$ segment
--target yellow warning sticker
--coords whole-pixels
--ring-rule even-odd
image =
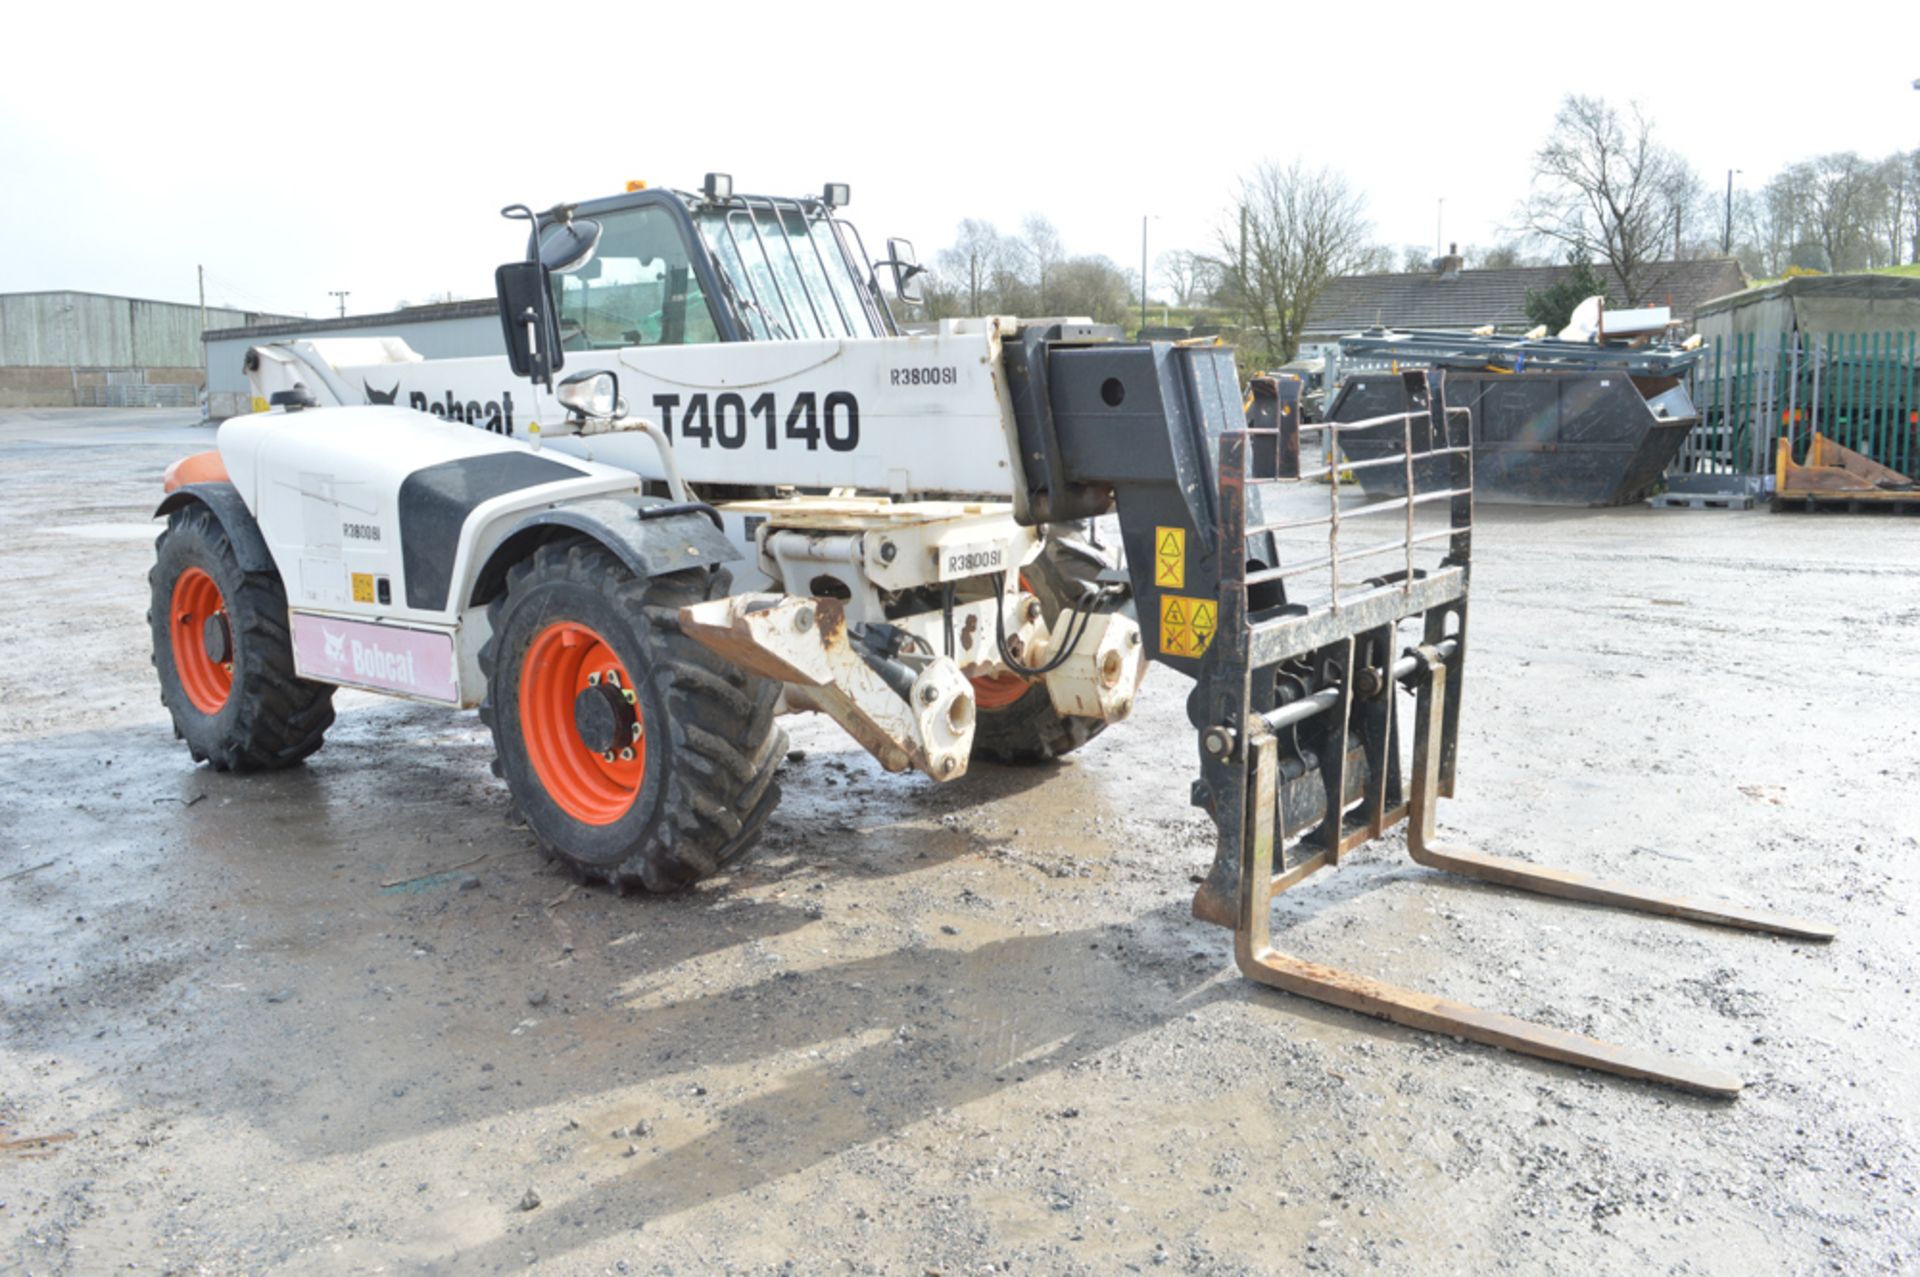
[[[1215,600],[1166,594],[1160,597],[1159,651],[1166,655],[1198,657],[1205,653],[1217,627],[1217,604]]]
[[[352,599],[358,603],[373,603],[375,599],[374,575],[370,573],[356,573],[351,574]]]
[[[1164,589],[1179,589],[1184,587],[1185,545],[1185,529],[1181,527],[1159,526],[1155,528],[1155,585]]]

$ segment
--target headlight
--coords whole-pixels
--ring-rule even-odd
[[[604,419],[619,415],[620,404],[617,375],[607,370],[591,370],[578,373],[563,380],[556,388],[556,394],[560,402],[570,413],[587,418]]]

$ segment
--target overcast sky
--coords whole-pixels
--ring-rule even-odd
[[[867,243],[904,234],[929,258],[968,215],[1013,228],[1030,211],[1053,219],[1071,252],[1098,252],[1138,269],[1142,215],[1150,215],[1150,250],[1208,247],[1236,177],[1264,158],[1336,166],[1365,194],[1377,241],[1433,245],[1442,198],[1447,240],[1491,243],[1526,188],[1530,159],[1565,92],[1639,101],[1715,190],[1733,167],[1752,185],[1795,158],[1849,148],[1874,157],[1920,144],[1920,3],[1529,5],[1114,5],[552,4],[534,5],[30,5],[10,11],[0,113],[0,291],[64,288],[192,301],[197,263],[208,269],[208,301],[295,313],[331,313],[330,289],[350,289],[349,310],[371,311],[440,293],[489,294],[493,265],[519,254],[524,239],[496,217],[505,202],[547,204],[619,191],[629,178],[693,188],[709,168],[733,173],[739,191],[810,194],[828,180],[847,181]]]

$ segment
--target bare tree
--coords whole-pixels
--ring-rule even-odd
[[[1121,323],[1128,319],[1138,295],[1133,292],[1131,275],[1103,255],[1065,257],[1051,270],[1050,281],[1054,305],[1051,313],[1086,317],[1101,323]]]
[[[1056,229],[1045,219],[1034,215],[1024,220],[1022,236],[1010,236],[985,219],[965,219],[960,223],[955,243],[935,254],[927,286],[927,312],[930,317],[1005,314],[1031,317],[1047,314],[1086,315],[1103,322],[1117,322],[1127,316],[1129,292],[1124,271],[1100,256],[1070,257]]]
[[[1699,183],[1683,160],[1655,138],[1652,121],[1634,104],[1624,114],[1601,98],[1570,95],[1563,100],[1548,138],[1535,157],[1534,187],[1523,209],[1524,229],[1532,235],[1607,264],[1619,280],[1629,306],[1658,291],[1659,264],[1684,231],[1688,207],[1698,203]]]
[[[1920,225],[1920,170],[1915,169],[1920,160],[1920,151],[1908,153],[1895,152],[1876,165],[1876,182],[1880,189],[1874,230],[1876,241],[1885,245],[1884,265],[1898,265],[1907,260],[1907,229],[1910,223]]]
[[[1805,208],[1808,231],[1824,251],[1830,271],[1858,270],[1871,264],[1871,236],[1866,232],[1876,192],[1874,168],[1854,152],[1821,155],[1806,163],[1808,201]]]
[[[1050,287],[1054,271],[1065,258],[1066,254],[1058,231],[1048,219],[1038,214],[1029,214],[1023,221],[1021,243],[1024,265],[1023,278],[1037,293],[1037,310],[1032,313],[1047,314],[1061,313]]]
[[[1463,255],[1470,269],[1507,269],[1531,265],[1520,245],[1510,241],[1503,241],[1488,247],[1469,246]]]
[[[1226,279],[1241,307],[1244,326],[1264,347],[1260,355],[1276,364],[1293,358],[1311,309],[1332,278],[1378,263],[1369,241],[1363,199],[1340,174],[1326,169],[1310,170],[1297,162],[1283,167],[1268,161],[1241,181],[1217,237]]]
[[[1432,267],[1432,254],[1422,245],[1403,245],[1400,253],[1399,272],[1410,274],[1428,272]]]
[[[952,313],[975,315],[990,313],[992,308],[983,309],[982,302],[992,297],[996,275],[1001,269],[1008,250],[998,230],[989,222],[978,219],[964,219],[960,224],[955,244],[937,254],[932,273],[939,292],[957,294],[958,305]],[[935,289],[930,289],[930,303]]]
[[[1173,296],[1175,304],[1183,308],[1205,304],[1212,300],[1220,272],[1219,263],[1202,254],[1182,249],[1163,252],[1156,263],[1160,278]]]

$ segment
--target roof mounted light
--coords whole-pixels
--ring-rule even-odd
[[[645,180],[631,179],[626,182],[625,187],[626,191],[630,193],[647,190],[648,185]]]
[[[706,201],[714,203],[724,202],[731,199],[733,190],[732,179],[729,174],[710,172],[704,176],[703,191]]]
[[[843,208],[850,202],[850,186],[845,183],[827,183],[824,188],[822,196],[823,202],[830,208]]]

